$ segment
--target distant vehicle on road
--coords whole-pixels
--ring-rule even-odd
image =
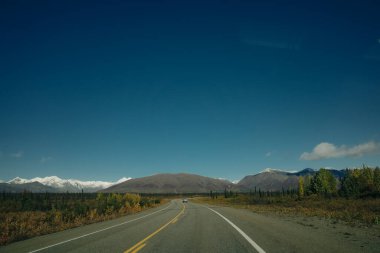
[[[183,203],[187,203],[188,202],[188,198],[187,200],[186,198],[182,200]]]

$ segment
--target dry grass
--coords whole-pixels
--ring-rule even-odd
[[[69,220],[61,211],[49,211],[45,212],[41,211],[29,211],[7,212],[0,212],[0,245],[5,245],[15,241],[23,240],[28,238],[60,231],[71,228],[102,221],[107,220],[142,211],[143,210],[161,205],[167,202],[167,200],[162,200],[160,204],[142,208],[138,206],[121,208],[119,211],[109,212],[103,215],[99,215],[95,209],[89,210],[85,215],[72,217]]]
[[[300,216],[319,217],[338,220],[348,222],[352,224],[363,224],[367,225],[378,224],[380,223],[380,199],[350,199],[338,198],[328,199],[313,197],[311,197],[300,200],[288,198],[279,198],[267,199],[264,201],[254,201],[245,196],[239,196],[234,198],[224,198],[212,199],[208,197],[199,197],[193,200],[203,203],[249,209],[255,212],[264,213],[271,213],[279,215],[292,216]]]

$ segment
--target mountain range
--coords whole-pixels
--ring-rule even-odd
[[[17,177],[7,182],[0,183],[0,191],[15,192],[21,192],[25,190],[35,192],[81,192],[82,190],[85,192],[95,192],[109,187],[113,185],[121,183],[130,179],[124,177],[115,182],[95,181],[82,181],[74,179],[62,179],[56,176],[50,176],[48,177],[38,177],[30,179],[25,179]]]
[[[213,191],[218,191],[226,189],[231,189],[236,186],[230,181],[201,176],[193,174],[180,173],[178,174],[160,174],[139,178],[129,180],[112,186],[108,188],[100,191],[105,192],[124,192],[147,193],[203,193]]]
[[[18,177],[5,183],[0,183],[0,191],[15,192],[26,190],[34,192],[79,192],[83,190],[85,192],[94,192],[98,191],[107,193],[114,192],[122,193],[126,192],[143,193],[207,193],[211,191],[219,191],[230,190],[244,192],[255,189],[265,191],[279,191],[283,189],[298,188],[298,180],[300,176],[313,176],[317,171],[307,168],[297,172],[290,172],[272,169],[267,169],[257,174],[246,176],[237,183],[233,183],[227,180],[207,177],[199,175],[183,173],[173,174],[158,174],[150,176],[132,179],[130,178],[123,178],[115,182],[91,181],[81,181],[73,179],[64,179],[54,176],[42,178],[24,179]],[[339,170],[329,169],[337,179],[343,176],[345,170]]]
[[[297,188],[298,186],[298,182],[299,176],[311,176],[317,173],[313,170],[308,168],[298,172],[290,172],[278,170],[271,169],[267,169],[260,173],[255,175],[249,175],[245,177],[239,181],[238,186],[243,189],[254,189],[255,187],[264,191],[281,191],[282,189]]]
[[[307,168],[298,172],[290,172],[272,169],[267,169],[255,175],[249,175],[245,177],[237,183],[233,183],[227,180],[210,178],[198,175],[181,173],[179,174],[159,174],[151,176],[133,179],[112,186],[100,191],[103,192],[117,192],[154,193],[207,193],[211,191],[216,191],[221,192],[225,190],[230,190],[244,192],[257,188],[263,191],[279,191],[283,189],[296,188],[298,187],[298,180],[300,176],[312,176],[317,172],[312,169]],[[330,170],[337,179],[343,176],[344,170]]]

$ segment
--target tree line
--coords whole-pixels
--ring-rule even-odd
[[[300,198],[315,194],[329,197],[334,196],[339,196],[351,198],[374,197],[380,196],[380,167],[372,168],[363,165],[363,168],[347,169],[345,170],[343,176],[339,178],[334,177],[330,170],[322,168],[313,176],[299,177],[298,188],[298,195]]]
[[[337,178],[333,174],[329,169],[322,168],[313,175],[303,176],[298,176],[298,187],[284,189],[283,187],[281,191],[264,191],[256,186],[247,193],[238,192],[226,189],[222,192],[210,191],[209,196],[213,199],[217,199],[219,195],[227,199],[228,198],[233,198],[239,195],[247,195],[251,198],[260,199],[264,199],[274,197],[287,197],[300,199],[307,196],[339,197],[354,198],[376,197],[380,197],[380,167],[373,168],[363,165],[363,168],[345,169],[343,175]]]
[[[127,193],[123,194],[117,193],[50,193],[34,193],[25,191],[22,193],[12,193],[2,192],[0,195],[0,212],[36,211],[54,211],[71,212],[75,215],[82,215],[91,209],[95,210],[100,215],[111,209],[115,211],[125,208],[148,207],[152,205],[160,203],[160,196],[142,196],[138,194]]]

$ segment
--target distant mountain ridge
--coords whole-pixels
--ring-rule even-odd
[[[103,192],[117,192],[121,193],[124,192],[147,193],[204,193],[212,191],[222,191],[225,189],[233,189],[237,186],[231,182],[226,180],[211,178],[193,174],[180,173],[178,174],[158,174],[146,177],[132,179],[110,187],[100,191]]]
[[[85,192],[95,192],[99,190],[104,189],[116,184],[118,184],[128,180],[132,178],[122,178],[115,182],[95,181],[82,181],[74,179],[62,179],[56,176],[50,176],[46,177],[38,177],[30,179],[25,179],[18,177],[15,178],[6,182],[7,186],[4,185],[3,187],[12,188],[18,189],[23,187],[28,189],[30,188],[28,184],[33,183],[38,183],[44,186],[50,187],[46,190],[57,192],[79,192],[83,190]]]
[[[310,168],[306,168],[298,172],[290,172],[272,169],[267,169],[260,173],[253,175],[249,175],[245,177],[237,184],[238,188],[243,189],[259,189],[265,191],[280,191],[283,189],[287,189],[291,188],[294,189],[298,188],[298,181],[300,176],[313,176],[317,171]],[[331,173],[337,178],[341,178],[344,174],[343,170],[338,170],[330,169]]]

